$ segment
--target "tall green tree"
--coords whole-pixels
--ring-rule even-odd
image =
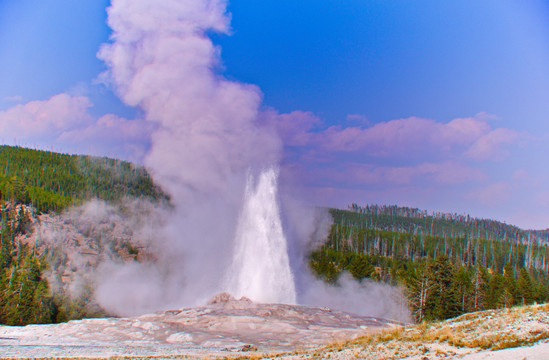
[[[488,273],[484,267],[479,264],[475,268],[474,274],[472,280],[472,310],[475,311],[486,309],[487,285],[489,281],[489,277]]]
[[[513,306],[516,302],[516,281],[512,265],[508,262],[504,267],[503,286],[503,292],[501,296],[500,302],[504,307],[508,307]]]
[[[463,313],[471,311],[474,307],[473,301],[474,297],[473,284],[469,273],[465,267],[461,267],[455,272],[452,284],[453,290],[451,291],[455,293],[456,298],[459,308],[459,312]]]
[[[428,306],[429,301],[433,292],[435,285],[432,274],[426,263],[422,261],[415,269],[410,271],[406,280],[406,288],[410,306],[414,317],[417,322],[421,322],[430,317]]]
[[[428,271],[433,280],[434,286],[432,296],[429,298],[428,305],[431,314],[430,318],[435,319],[445,319],[459,314],[459,309],[458,300],[456,296],[456,290],[454,286],[455,269],[447,256],[443,255],[440,255],[428,265]]]
[[[525,268],[521,266],[519,273],[519,278],[517,282],[517,292],[518,299],[521,304],[529,304],[533,302],[534,298],[534,290],[530,276]]]
[[[491,275],[488,285],[488,289],[486,297],[486,307],[490,309],[493,308],[499,308],[504,306],[503,297],[504,285],[504,281],[503,276],[499,273],[495,273]]]

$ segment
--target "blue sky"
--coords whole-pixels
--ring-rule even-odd
[[[227,7],[232,16],[232,34],[210,34],[222,53],[218,73],[230,80],[258,85],[264,97],[261,108],[278,127],[285,145],[283,165],[287,173],[305,186],[307,196],[317,204],[343,207],[352,202],[398,204],[433,210],[457,212],[498,219],[525,227],[549,228],[549,168],[547,164],[549,128],[549,3],[542,1],[311,1],[233,0]],[[139,161],[148,151],[147,135],[151,130],[139,110],[123,104],[99,75],[108,68],[96,55],[101,44],[107,42],[111,31],[106,24],[108,1],[88,0],[0,1],[0,141],[67,152],[81,152],[113,156]]]

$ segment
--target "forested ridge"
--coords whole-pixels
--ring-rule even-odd
[[[29,224],[33,212],[60,212],[71,205],[76,205],[93,198],[115,201],[128,197],[144,197],[154,200],[167,200],[167,196],[155,185],[145,169],[128,162],[113,159],[64,154],[9,146],[0,146],[0,324],[19,325],[56,322],[95,315],[86,310],[85,299],[76,299],[58,298],[51,293],[48,282],[44,277],[44,270],[49,266],[44,256],[36,251],[36,244],[32,247],[20,241],[22,235],[31,230]]]
[[[106,200],[115,200],[128,196],[157,199],[166,197],[158,187],[154,186],[152,179],[144,168],[125,161],[80,155],[71,155],[4,145],[0,147],[0,200],[5,200],[32,205],[40,212],[61,211],[67,206],[95,197]]]
[[[417,321],[449,318],[466,312],[549,300],[548,268],[549,264],[549,248],[546,243],[535,240],[533,236],[518,228],[491,220],[474,219],[450,214],[431,214],[415,209],[372,205],[362,209],[354,204],[349,210],[330,209],[334,221],[326,243],[311,254],[309,263],[318,276],[335,284],[342,271],[348,271],[358,280],[370,279],[404,286],[411,309]]]
[[[526,243],[530,241],[547,242],[549,230],[523,230],[516,226],[490,219],[480,219],[464,214],[437,212],[429,212],[415,208],[401,207],[394,205],[367,205],[363,207],[353,203],[347,211],[343,209],[341,213],[333,210],[332,214],[336,223],[341,223],[343,220],[349,224],[354,224],[374,229],[404,232],[413,234],[446,237],[455,237],[482,238],[488,240],[499,240]],[[345,213],[344,219],[339,215]]]

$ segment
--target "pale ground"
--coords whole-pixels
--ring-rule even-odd
[[[36,325],[24,327],[0,327],[0,353],[2,358],[68,357],[171,359],[214,359],[275,359],[279,360],[310,359],[405,359],[424,360],[428,359],[503,360],[549,360],[549,304],[529,306],[473,313],[440,323],[412,325],[404,327],[392,322],[374,318],[360,317],[328,309],[276,304],[255,304],[246,299],[236,300],[222,294],[206,307],[185,309],[131,318],[91,319],[54,325]]]
[[[381,319],[357,316],[324,308],[277,304],[256,304],[245,298],[236,300],[227,294],[219,294],[207,306],[170,311],[130,318],[87,319],[52,325],[34,325],[22,327],[0,326],[0,353],[3,358],[141,356],[175,355],[222,356],[248,349],[263,352],[279,352],[317,347],[333,342],[365,335],[382,328],[395,327],[396,323]]]
[[[274,359],[370,359],[374,360],[389,359],[408,359],[412,360],[447,359],[486,360],[490,359],[513,360],[545,360],[549,359],[549,304],[538,305],[473,313],[443,322],[428,325],[422,324],[391,330],[316,350],[293,354],[286,354],[269,358]]]

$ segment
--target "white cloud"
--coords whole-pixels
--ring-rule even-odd
[[[72,97],[66,94],[60,94],[44,101],[32,101],[25,104],[17,105],[4,111],[0,111],[0,133],[4,136],[10,138],[22,138],[30,140],[37,140],[45,138],[55,138],[62,132],[92,121],[92,118],[86,110],[92,105],[87,97]]]
[[[14,103],[23,101],[23,100],[22,96],[19,95],[16,95],[12,96],[4,97],[3,100],[7,102],[12,102]]]
[[[474,201],[479,203],[485,206],[492,207],[499,206],[504,204],[510,199],[511,195],[511,185],[508,183],[503,181],[495,183],[489,185],[472,191],[467,195],[467,198]]]
[[[466,151],[466,155],[478,161],[487,160],[503,160],[509,153],[505,146],[515,143],[518,137],[518,133],[512,130],[501,128],[493,130],[478,138],[472,146]]]
[[[377,123],[371,126],[333,126],[322,129],[322,121],[311,112],[295,111],[287,114],[270,114],[270,119],[275,122],[286,145],[304,147],[304,151],[330,154],[335,152],[346,153],[361,153],[365,156],[385,158],[415,158],[419,161],[440,158],[454,159],[462,158],[480,161],[501,159],[509,152],[505,149],[518,141],[520,135],[512,130],[504,128],[493,128],[485,119],[490,117],[482,112],[478,117],[458,118],[446,123],[439,122],[429,119],[413,117]]]
[[[92,105],[91,101],[85,96],[73,96],[63,93],[46,100],[34,101],[17,105],[0,112],[0,132],[3,143],[31,146],[41,148],[52,148],[57,151],[95,155],[106,155],[136,161],[141,160],[148,146],[149,134],[152,126],[142,120],[128,120],[112,114],[107,114],[97,119],[87,111]]]

